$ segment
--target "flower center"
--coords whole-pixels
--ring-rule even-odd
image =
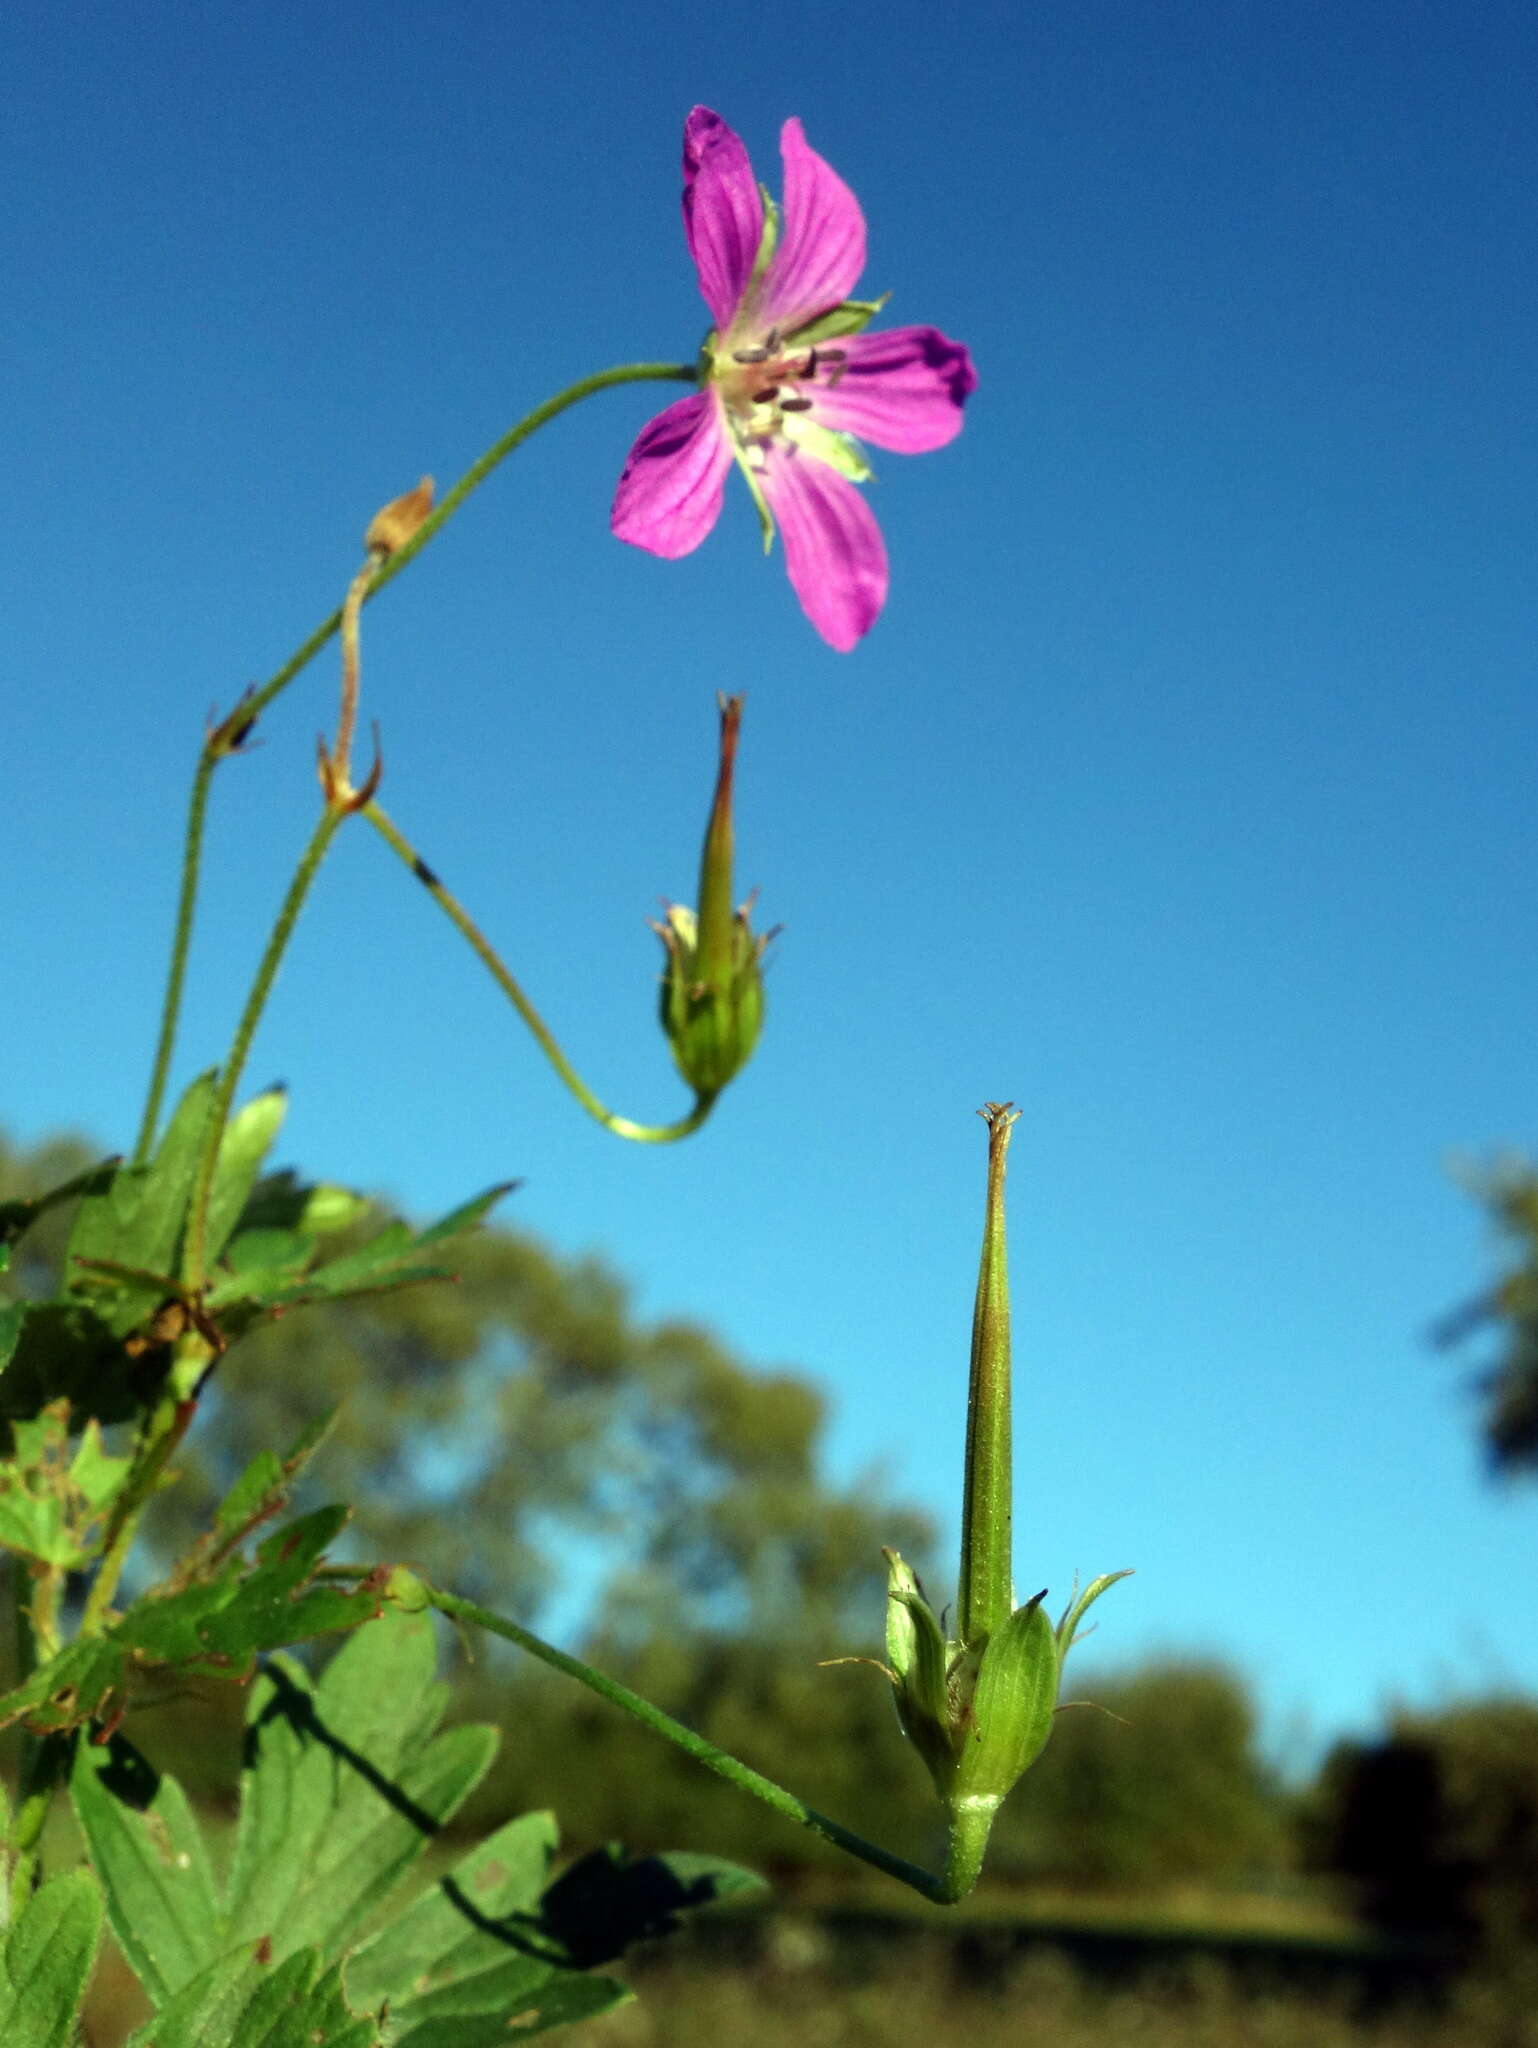
[[[745,450],[760,449],[784,432],[785,415],[806,414],[814,410],[814,398],[806,392],[835,386],[847,371],[846,351],[836,347],[789,346],[776,328],[754,341],[732,333],[713,354],[711,376],[721,396],[734,437]]]

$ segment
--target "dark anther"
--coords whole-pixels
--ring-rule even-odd
[[[772,403],[779,396],[779,386],[771,385],[753,394],[753,403]]]
[[[441,886],[440,879],[425,861],[418,857],[413,862],[413,872],[420,881],[430,888],[436,888]]]
[[[815,377],[819,358],[817,347],[812,347],[808,352],[805,362],[796,373],[799,377],[810,379]]]
[[[820,359],[824,362],[831,364],[844,364],[847,359],[847,352],[840,349],[825,349],[820,352]],[[814,349],[813,353],[815,357],[819,352]]]
[[[732,351],[732,361],[745,365],[761,363],[768,360],[770,352],[765,346],[751,349]]]
[[[780,411],[799,412],[811,411],[813,402],[804,398],[788,398],[781,401]]]
[[[781,341],[780,331],[777,327],[772,329],[766,337],[766,355],[778,351]]]

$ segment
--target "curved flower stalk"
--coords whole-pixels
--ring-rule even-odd
[[[866,229],[859,202],[828,164],[807,145],[799,119],[787,120],[780,136],[785,175],[784,222],[757,184],[742,140],[711,109],[695,107],[685,123],[683,212],[686,237],[714,326],[701,351],[701,389],[652,418],[633,445],[618,485],[610,522],[617,537],[665,558],[680,558],[701,544],[719,516],[727,471],[735,459],[759,508],[767,550],[779,525],[791,584],[809,620],[834,649],[848,652],[874,623],[888,592],[888,564],[879,526],[857,487],[873,474],[858,441],[906,455],[938,449],[960,433],[963,404],[977,383],[967,349],[929,326],[862,332],[883,302],[850,298],[865,263]]]

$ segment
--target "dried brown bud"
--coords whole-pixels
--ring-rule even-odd
[[[390,502],[378,511],[367,529],[364,546],[368,553],[381,559],[387,559],[409,541],[428,516],[433,506],[434,485],[432,477],[423,477],[415,488]]]

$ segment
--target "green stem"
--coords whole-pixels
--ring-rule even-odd
[[[532,1003],[482,931],[376,801],[370,801],[362,813],[401,860],[408,867],[463,936],[529,1030],[560,1078],[581,1106],[603,1126],[618,1136],[640,1143],[670,1143],[686,1137],[704,1124],[717,1098],[713,1095],[697,1095],[694,1108],[684,1117],[668,1125],[643,1125],[609,1111],[577,1074]]]
[[[529,1631],[469,1601],[428,1586],[424,1589],[432,1605],[455,1620],[470,1622],[509,1641],[552,1668],[573,1679],[738,1788],[804,1828],[937,1903],[954,1903],[945,1880],[888,1852],[826,1816],[661,1711],[627,1687],[547,1643]]]
[[[206,741],[195,772],[189,804],[178,902],[154,1065],[132,1161],[133,1165],[145,1165],[153,1148],[173,1054],[191,938],[201,862],[201,853],[208,798],[213,773],[222,755],[214,754]]]
[[[102,1632],[142,1515],[165,1467],[186,1432],[196,1408],[195,1401],[166,1394],[144,1424],[130,1475],[115,1505],[102,1556],[83,1609],[78,1637],[87,1639]],[[194,1337],[201,1358],[206,1361],[207,1346]]]
[[[344,608],[338,608],[303,642],[269,680],[246,697],[208,736],[200,756],[189,803],[178,907],[155,1061],[133,1161],[144,1164],[152,1149],[174,1049],[194,915],[209,785],[218,762],[237,749],[251,725],[341,629]],[[638,363],[613,367],[573,383],[523,417],[471,465],[412,536],[381,565],[365,593],[370,599],[404,569],[507,456],[544,425],[575,404],[599,392],[625,384],[666,381],[697,383],[698,364]]]
[[[698,382],[698,364],[640,363],[614,367],[578,381],[533,409],[476,460],[405,543],[385,560],[366,593],[370,601],[414,559],[465,501],[519,445],[565,410],[598,392],[629,383],[665,381]],[[250,717],[258,717],[341,628],[342,612],[340,607],[325,620],[270,679],[254,692],[243,708]]]
[[[973,1320],[957,1619],[959,1639],[970,1647],[980,1647],[1012,1612],[1011,1346],[1004,1199],[1006,1157],[1015,1116],[1008,1104],[989,1103],[980,1112],[989,1126],[989,1152],[984,1234]]]
[[[14,1858],[10,1875],[11,1907],[13,1918],[36,1888],[42,1877],[42,1839],[54,1796],[66,1776],[71,1749],[70,1739],[57,1734],[50,1734],[34,1741],[19,1785],[19,1803],[11,1835],[11,1846]]]
[[[997,1799],[972,1797],[957,1800],[947,1808],[949,1828],[945,1869],[941,1882],[946,1903],[954,1903],[967,1896],[974,1887],[980,1874],[993,1822],[1001,1802]]]
[[[182,1278],[189,1291],[202,1287],[206,1273],[208,1207],[226,1123],[256,1031],[283,956],[306,897],[334,835],[348,814],[344,807],[328,804],[299,862],[265,948],[241,1017],[209,1112],[189,1208]]]

